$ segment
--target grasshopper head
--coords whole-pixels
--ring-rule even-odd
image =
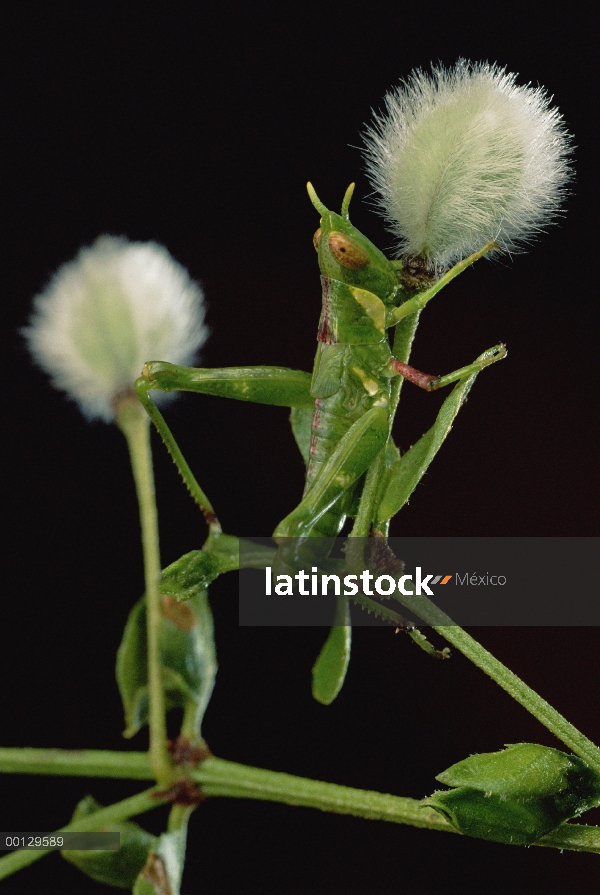
[[[354,184],[350,185],[344,197],[340,215],[328,210],[320,201],[310,182],[307,187],[311,201],[321,216],[320,226],[314,236],[314,242],[319,258],[319,265],[322,275],[373,292],[384,302],[392,303],[398,286],[397,270],[377,247],[349,222],[348,208],[354,188]]]

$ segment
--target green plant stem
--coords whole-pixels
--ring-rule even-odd
[[[161,616],[161,601],[159,585],[161,576],[158,524],[148,418],[140,402],[133,395],[122,400],[116,407],[116,421],[127,440],[139,506],[144,562],[147,620],[149,704],[150,759],[157,781],[166,784],[171,778],[171,765],[166,747],[167,733],[165,713],[166,709],[161,670],[159,631]]]
[[[167,828],[168,832],[172,832],[176,830],[187,828],[187,824],[190,816],[194,808],[180,805],[174,805],[170,810]]]
[[[419,800],[348,787],[247,766],[213,757],[203,763],[192,775],[207,796],[246,798],[278,802],[290,805],[307,807],[370,819],[376,819],[408,824],[424,828],[458,832],[441,815],[429,808],[421,808]]]
[[[380,451],[367,473],[359,505],[358,512],[349,538],[368,538],[371,533],[371,528],[375,517],[376,507],[375,502],[378,491],[378,485],[383,465],[383,451]]]
[[[92,750],[41,749],[33,748],[15,748],[5,747],[0,749],[0,773],[16,773],[50,775],[99,777],[150,780],[154,778],[147,752]]]
[[[577,755],[600,774],[600,749],[537,693],[465,631],[457,625],[430,600],[425,596],[413,595],[402,598],[402,604],[409,608],[490,677]]]
[[[419,800],[352,788],[241,765],[213,757],[204,762],[192,775],[207,796],[246,798],[273,801],[295,806],[311,807],[319,810],[409,825],[427,829],[455,833],[459,833],[448,821],[422,804]],[[596,853],[600,854],[600,827],[589,827],[577,824],[566,824],[540,839],[535,845]]]
[[[307,807],[370,819],[376,819],[447,832],[458,833],[444,818],[432,809],[424,808],[419,800],[357,789],[247,766],[211,756],[190,774],[207,796],[256,799]],[[1,748],[0,753],[0,772],[153,779],[148,754],[139,752],[105,752],[98,750],[75,751],[52,749],[25,749]],[[579,824],[567,824],[535,843],[541,846],[600,853],[600,827],[589,827]],[[110,813],[112,822],[143,811],[157,804],[150,791],[101,810]],[[174,807],[169,823],[169,829],[178,827],[185,822],[187,808],[177,812]],[[89,824],[103,822],[104,813],[96,812]],[[82,821],[63,829],[84,829]],[[0,867],[5,866],[2,862],[14,857],[10,855],[0,860]],[[127,806],[134,806],[130,814],[126,814]],[[39,851],[25,854],[40,855]]]
[[[88,817],[82,818],[63,827],[58,832],[81,832],[95,830],[107,824],[116,823],[145,812],[164,803],[165,801],[153,795],[156,789],[152,788],[122,801],[98,810]],[[54,849],[47,849],[33,850],[21,849],[10,853],[0,858],[0,880],[35,862]]]
[[[435,625],[434,629],[488,675],[557,737],[592,768],[600,774],[600,749],[531,688],[527,685],[459,626]]]
[[[383,450],[368,470],[361,498],[358,513],[350,537],[369,537],[375,514],[375,500],[377,495],[379,481],[383,466]],[[394,357],[407,364],[419,320],[420,310],[406,317],[396,326],[394,334],[393,353]],[[400,393],[404,380],[403,376],[396,376],[391,385],[390,416],[393,421],[399,404]]]
[[[394,358],[404,363],[408,364],[413,343],[418,325],[421,312],[419,311],[405,317],[396,325],[394,332],[393,347],[392,351]],[[391,415],[394,419],[398,408],[402,386],[405,380],[403,376],[397,376],[392,380],[390,410]]]

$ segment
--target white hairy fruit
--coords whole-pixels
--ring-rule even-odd
[[[186,365],[191,363],[208,334],[204,322],[203,293],[184,268],[174,260],[165,248],[155,243],[130,242],[122,237],[100,236],[92,246],[81,249],[76,258],[60,267],[44,292],[36,297],[29,325],[23,332],[35,361],[51,378],[54,385],[75,400],[86,417],[112,421],[115,414],[114,403],[118,397],[131,391],[146,361],[159,360]]]
[[[397,249],[400,256],[420,256],[438,273],[494,239],[501,251],[511,252],[528,243],[556,214],[572,173],[570,163],[570,138],[562,118],[542,87],[517,86],[516,77],[495,65],[460,60],[454,68],[433,67],[431,74],[418,70],[385,98],[386,110],[365,133],[367,172],[379,196],[376,202],[398,240]]]

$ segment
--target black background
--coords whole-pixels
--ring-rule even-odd
[[[423,317],[412,362],[431,373],[446,373],[502,340],[509,346],[509,359],[482,374],[439,457],[394,526],[395,535],[587,536],[596,533],[597,345],[593,225],[595,66],[576,7],[560,18],[489,5],[383,4],[366,4],[167,4],[10,4],[3,63],[5,87],[2,266],[5,568],[1,644],[2,745],[121,748],[122,715],[112,667],[123,624],[143,585],[135,500],[122,435],[113,427],[88,424],[30,363],[17,329],[27,321],[30,303],[57,266],[104,232],[163,243],[205,288],[211,337],[201,356],[205,366],[268,364],[310,369],[321,300],[312,236],[319,222],[303,186],[310,177],[324,203],[336,209],[350,180],[357,180],[352,221],[385,250],[392,241],[364,199],[369,191],[358,150],[361,130],[386,91],[417,66],[466,58],[499,62],[527,82],[546,85],[576,136],[576,179],[564,219],[531,252],[493,264],[482,261],[435,300]],[[557,746],[555,739],[461,656],[436,664],[404,637],[379,629],[359,628],[345,690],[330,708],[319,706],[310,697],[310,669],[325,633],[317,629],[239,629],[235,579],[230,575],[212,589],[220,672],[203,730],[215,755],[249,764],[419,798],[436,789],[434,775],[468,754],[529,740]],[[596,866],[593,856],[509,847],[272,804],[213,800],[192,817],[184,893],[265,892],[530,891],[584,891]],[[300,499],[303,469],[283,410],[187,395],[168,410],[168,421],[229,533],[266,536]],[[599,739],[596,629],[480,629],[481,640],[588,735]],[[106,804],[138,789],[118,781],[3,777],[0,829],[55,829],[67,820],[77,799],[89,791]],[[156,469],[164,565],[202,543],[205,530],[161,446],[157,444]],[[102,888],[53,856],[4,883],[6,892],[37,892],[48,879],[52,891],[92,893]],[[405,387],[397,440],[405,450],[430,426],[442,398]],[[158,833],[166,817],[157,813],[147,823]],[[146,748],[142,733],[129,746]]]

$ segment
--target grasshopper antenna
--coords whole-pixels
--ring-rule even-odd
[[[352,198],[355,187],[355,183],[354,182],[349,185],[346,191],[342,202],[341,213],[341,217],[346,220],[349,220],[349,205]]]
[[[311,183],[307,182],[307,188],[308,194],[311,201],[316,210],[323,216],[328,210],[324,205],[319,199]]]

